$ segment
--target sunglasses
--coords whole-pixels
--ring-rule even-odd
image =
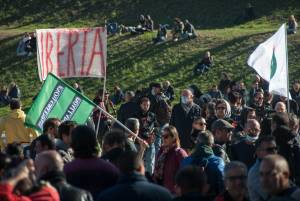
[[[236,176],[232,176],[226,177],[227,179],[231,181],[242,180],[246,180],[247,178],[247,176],[245,175],[240,175]]]

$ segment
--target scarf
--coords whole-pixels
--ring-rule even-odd
[[[159,181],[163,180],[164,172],[164,168],[167,156],[170,150],[175,149],[175,147],[171,147],[173,148],[163,148],[163,149],[162,153],[158,156],[155,168],[155,178],[159,180]]]
[[[193,103],[191,104],[185,104],[181,103],[181,105],[185,113],[188,114],[191,109],[192,108],[194,104]]]
[[[208,146],[209,145],[198,144],[194,152],[191,156],[193,156],[191,157],[197,159],[202,158],[206,158],[210,156],[214,155],[212,147]]]

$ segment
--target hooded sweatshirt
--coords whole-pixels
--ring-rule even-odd
[[[7,116],[0,119],[0,133],[5,132],[6,136],[7,143],[19,142],[22,143],[29,143],[31,139],[30,138],[30,133],[34,139],[37,135],[37,134],[33,129],[27,128],[24,124],[26,115],[25,114],[21,109],[15,109],[10,112]],[[2,139],[1,141],[1,146],[2,144]]]

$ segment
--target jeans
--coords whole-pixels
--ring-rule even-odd
[[[152,175],[154,171],[155,157],[155,146],[153,142],[152,144],[150,144],[148,148],[145,150],[144,155],[144,161],[145,171],[149,173],[151,175]]]

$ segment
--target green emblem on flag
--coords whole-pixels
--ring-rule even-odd
[[[277,67],[277,62],[275,54],[275,48],[273,48],[273,51],[271,63],[271,70],[270,79],[272,79],[275,74]]]
[[[84,124],[90,116],[92,112],[95,107],[94,103],[86,97],[71,87],[63,81],[54,75],[50,73],[44,83],[36,99],[33,103],[26,117],[25,121],[25,125],[36,129],[42,132],[43,125],[45,121],[49,118],[57,118],[63,121],[70,120],[75,121],[79,124]]]

